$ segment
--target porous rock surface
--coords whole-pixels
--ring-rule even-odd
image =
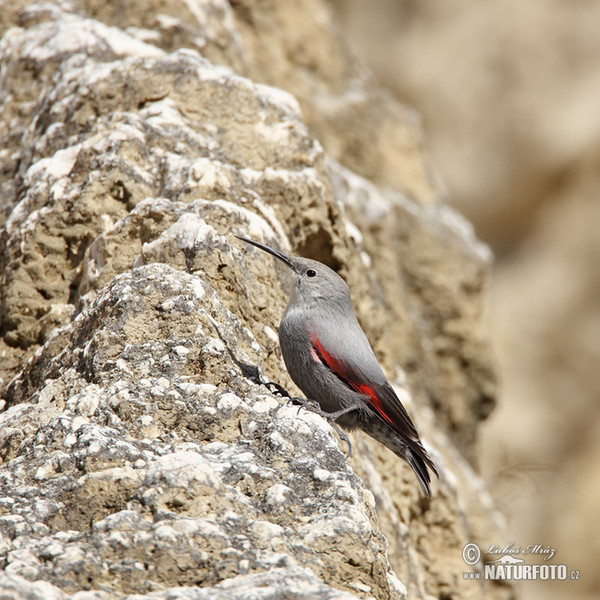
[[[414,120],[363,79],[331,31],[324,8],[319,2],[262,4],[213,0],[156,6],[152,3],[116,14],[92,1],[0,5],[0,182],[2,193],[0,343],[3,411],[0,415],[0,591],[16,598],[369,598],[436,597],[481,597],[480,584],[463,580],[462,546],[496,540],[501,522],[472,466],[478,423],[493,406],[494,382],[481,315],[489,256],[461,219],[441,204],[420,154]],[[314,414],[287,404],[261,383],[274,380],[296,394],[277,349],[276,326],[286,304],[287,274],[269,257],[235,240],[237,233],[323,261],[340,271],[350,285],[358,314],[387,373],[414,417],[440,472],[432,500],[421,499],[412,472],[381,445],[359,434],[352,436],[354,451],[348,462],[329,424]],[[374,146],[364,160],[374,168],[394,156],[398,166],[385,191],[352,172],[357,130],[339,128],[341,118],[371,124],[360,143]],[[297,5],[316,19],[319,45],[334,48],[320,68],[296,64],[308,52],[302,44],[290,53]],[[489,597],[511,597],[511,587],[486,587]],[[293,96],[260,80],[289,89],[301,100],[310,131]],[[265,60],[265,32],[269,32],[273,61]],[[327,106],[338,118],[327,120]]]

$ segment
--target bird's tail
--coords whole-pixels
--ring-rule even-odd
[[[371,419],[361,424],[361,427],[366,433],[386,446],[398,456],[403,459],[409,464],[417,478],[424,495],[431,496],[431,476],[429,470],[438,477],[440,477],[432,460],[415,432],[414,436],[401,435],[395,431],[380,419]]]
[[[427,497],[431,497],[431,486],[430,488],[431,479],[429,469],[437,476],[439,477],[438,473],[432,461],[424,447],[419,442],[408,447],[404,453],[404,457],[412,469],[416,476],[423,492]]]

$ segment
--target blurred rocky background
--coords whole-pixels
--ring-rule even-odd
[[[600,1],[529,0],[420,2],[413,0],[336,0],[331,2],[347,41],[383,85],[416,109],[422,118],[428,152],[449,193],[450,202],[474,223],[478,235],[494,249],[496,258],[490,294],[489,320],[501,382],[498,406],[480,432],[478,450],[482,471],[499,506],[510,521],[511,540],[518,544],[540,543],[556,547],[555,561],[581,571],[581,581],[574,583],[531,583],[521,587],[527,598],[597,598],[600,587],[600,521],[597,516],[600,498],[600,176]]]

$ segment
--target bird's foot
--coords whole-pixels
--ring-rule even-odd
[[[323,414],[327,416],[327,418],[333,421],[335,421],[340,417],[345,414],[346,414],[355,410],[357,410],[361,407],[357,406],[352,406],[330,413],[325,413]]]
[[[336,432],[342,441],[346,443],[348,447],[348,451],[345,456],[347,460],[351,456],[352,450],[352,445],[348,437],[336,423],[336,419],[345,414],[355,409],[355,406],[331,413],[326,412],[322,410],[318,402],[308,399],[297,397],[290,397],[288,401],[290,403],[299,404],[299,409],[303,408],[320,416],[326,420]]]
[[[335,422],[335,421],[327,417],[325,417],[328,421],[332,427],[337,433],[341,440],[345,442],[348,446],[348,450],[345,456],[346,459],[350,458],[352,451],[352,445],[348,437]]]
[[[270,392],[279,396],[290,399],[290,395],[280,384],[273,382],[261,382]]]
[[[292,404],[298,407],[298,413],[303,408],[310,411],[320,415],[321,416],[325,415],[317,401],[299,397],[292,397],[288,396],[287,405]]]
[[[329,422],[329,423],[336,432],[342,441],[346,443],[348,447],[346,458],[351,457],[352,446],[348,437],[335,422],[339,417],[358,408],[353,406],[331,413],[326,412],[322,410],[318,402],[310,399],[296,397],[292,397],[280,384],[273,382],[260,382],[272,393],[287,399],[287,404],[293,404],[298,406],[298,411],[303,408],[317,414]]]

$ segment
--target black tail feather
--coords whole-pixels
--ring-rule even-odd
[[[430,488],[431,478],[429,468],[438,477],[439,477],[438,473],[431,459],[424,448],[420,444],[418,449],[408,448],[405,457],[416,476],[418,480],[424,495],[431,497],[431,486]]]

